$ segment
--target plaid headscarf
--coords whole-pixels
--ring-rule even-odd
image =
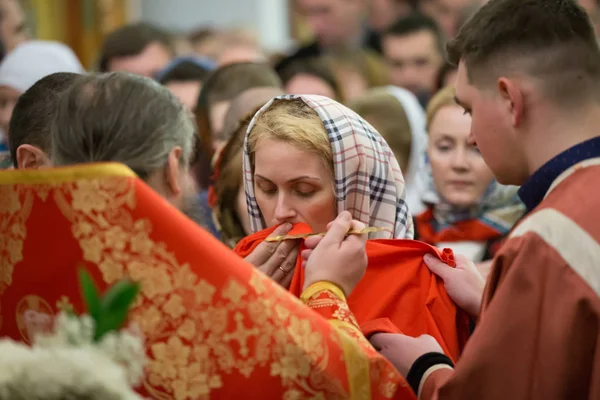
[[[392,151],[378,132],[369,124],[354,112],[339,103],[326,97],[313,95],[283,95],[271,100],[258,111],[249,125],[244,146],[244,181],[246,196],[252,231],[256,232],[266,228],[255,197],[252,168],[249,155],[248,136],[255,124],[256,119],[277,100],[301,100],[318,114],[323,123],[332,146],[337,204],[338,212],[349,211],[355,219],[369,226],[388,228],[389,232],[385,231],[371,234],[369,239],[413,238],[413,223],[405,198],[405,183],[399,166]]]

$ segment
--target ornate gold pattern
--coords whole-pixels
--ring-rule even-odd
[[[295,310],[282,307],[279,300],[287,294],[274,282],[257,272],[252,273],[249,287],[233,279],[218,288],[196,276],[186,264],[181,264],[163,243],[154,242],[151,238],[152,227],[150,221],[143,219],[135,220],[129,211],[135,207],[134,180],[118,178],[58,184],[54,189],[54,198],[63,213],[72,223],[72,233],[80,245],[86,261],[97,264],[106,283],[111,284],[126,276],[141,282],[141,295],[132,312],[132,318],[142,329],[149,345],[151,361],[147,369],[145,386],[156,398],[181,400],[209,398],[212,391],[222,387],[224,375],[236,372],[249,379],[258,367],[269,368],[271,376],[279,379],[286,391],[284,399],[348,398],[343,383],[337,381],[323,382],[321,374],[329,362],[329,353],[321,334],[314,331],[310,322],[297,317]],[[301,311],[302,302],[296,301],[297,311]]]
[[[22,192],[14,186],[9,185],[7,186],[0,186],[0,296],[12,282],[12,277],[14,270],[14,266],[23,259],[23,243],[27,234],[25,223],[30,213],[33,196],[31,192],[20,193]]]

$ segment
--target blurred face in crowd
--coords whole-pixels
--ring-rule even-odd
[[[443,106],[436,114],[432,120],[429,129],[429,143],[427,152],[429,157],[435,186],[438,193],[441,197],[453,205],[459,207],[469,207],[479,202],[493,179],[492,172],[483,159],[476,146],[469,138],[471,130],[471,117],[459,106]]]
[[[425,14],[436,20],[440,28],[447,38],[453,38],[457,31],[459,20],[463,11],[470,5],[483,3],[483,0],[422,0],[421,10]]]
[[[236,63],[251,62],[259,63],[268,61],[260,49],[250,45],[239,44],[241,45],[230,46],[220,54],[216,61],[218,67]]]
[[[193,111],[196,107],[202,83],[199,81],[173,81],[166,84],[165,83],[165,87],[169,89],[183,104],[189,111]]]
[[[12,50],[21,43],[29,39],[29,35],[26,24],[25,16],[18,0],[0,0],[0,12],[1,16],[0,31],[0,37],[4,45],[7,52]]]
[[[336,97],[334,89],[324,80],[316,76],[307,74],[297,74],[287,82],[284,89],[286,93],[290,94],[303,95],[311,94],[324,96],[333,99]]]
[[[109,60],[108,65],[108,72],[116,72],[118,71],[127,72],[147,77],[152,77],[168,65],[172,58],[171,54],[166,47],[159,43],[155,42],[150,44],[140,53],[136,55],[123,57],[116,57]]]
[[[21,93],[13,88],[6,86],[0,86],[0,128],[5,135],[8,132],[10,120],[13,112],[14,107]],[[2,133],[0,133],[0,143],[2,140]]]
[[[296,223],[302,222],[308,224],[314,232],[324,232],[327,228],[327,224],[335,219],[337,214],[337,209],[331,173],[317,154],[301,150],[292,144],[270,139],[259,139],[255,154],[255,171],[254,180],[256,200],[266,223],[269,227],[278,225],[285,222]]]
[[[387,28],[398,19],[402,17],[410,14],[412,10],[407,0],[371,0],[369,3],[369,26],[376,31],[381,32]]]
[[[319,43],[323,46],[335,46],[342,45],[360,34],[361,24],[361,18],[364,10],[363,5],[364,0],[297,0],[297,5],[300,12],[305,18],[308,24],[315,34]]]
[[[399,36],[389,35],[385,36],[382,43],[384,56],[389,66],[391,83],[394,85],[408,89],[417,95],[432,93],[435,89],[437,76],[439,70],[444,62],[434,33],[428,30],[422,30],[403,36]]]

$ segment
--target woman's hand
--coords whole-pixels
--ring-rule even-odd
[[[368,262],[365,247],[368,235],[346,235],[351,230],[359,230],[365,228],[364,224],[353,220],[350,212],[344,211],[329,225],[327,234],[323,237],[310,237],[305,240],[305,245],[307,249],[302,252],[302,256],[305,261],[305,276],[304,289],[319,281],[327,281],[338,285],[348,297],[365,273]]]
[[[469,259],[461,255],[455,255],[456,267],[451,267],[428,253],[424,258],[425,263],[432,273],[438,276],[444,281],[444,285],[450,297],[459,307],[467,312],[474,317],[478,317],[480,309],[485,285],[485,281],[478,269]]]
[[[293,276],[298,255],[300,245],[299,241],[292,240],[277,242],[271,242],[263,241],[244,259],[288,290]],[[285,223],[274,230],[270,237],[276,236],[285,235],[292,229],[291,223]]]
[[[391,362],[405,378],[416,360],[428,353],[434,352],[443,354],[442,348],[434,338],[428,335],[422,335],[416,338],[400,334],[376,333],[370,337],[370,341],[376,350]]]

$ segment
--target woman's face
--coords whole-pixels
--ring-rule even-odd
[[[440,196],[453,205],[459,207],[467,207],[478,204],[493,179],[493,173],[483,160],[476,146],[468,143],[468,138],[471,127],[471,117],[458,106],[445,106],[440,109],[434,117],[429,128],[429,139],[428,154],[432,170],[434,183],[437,191]]]
[[[303,151],[290,144],[269,139],[260,139],[255,150],[255,163],[254,182],[255,196],[264,219],[268,227],[275,226],[285,222],[295,223],[302,222],[307,224],[311,227],[313,232],[325,232],[328,223],[334,220],[337,214],[337,210],[333,179],[330,171],[324,164],[319,156],[313,153]]]

